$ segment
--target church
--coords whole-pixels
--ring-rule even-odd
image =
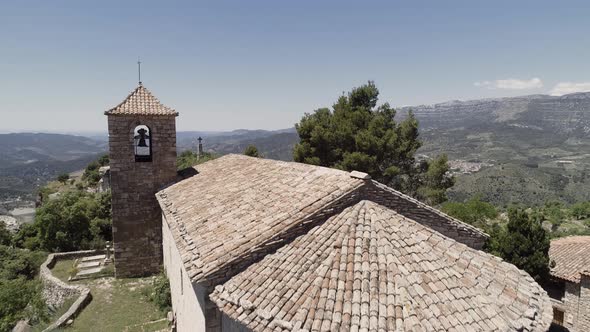
[[[551,302],[546,292],[525,272],[481,250],[488,236],[481,231],[380,183],[360,171],[349,172],[304,164],[228,154],[178,173],[176,165],[176,111],[163,105],[141,83],[122,103],[104,113],[108,116],[115,272],[117,277],[145,276],[160,272],[162,265],[170,281],[175,329],[179,331],[548,331],[553,316]]]

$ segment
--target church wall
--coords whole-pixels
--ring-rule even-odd
[[[578,320],[578,326],[580,331],[590,331],[590,275],[586,272],[582,272],[581,276],[580,287],[579,309]]]
[[[164,267],[170,283],[173,310],[176,321],[177,331],[181,332],[188,331],[206,331],[206,323],[205,314],[207,291],[204,287],[192,284],[185,269],[179,252],[176,246],[170,230],[164,216],[162,216],[162,227],[164,262]]]
[[[161,211],[155,196],[156,192],[176,179],[176,137],[174,116],[112,116],[108,116],[112,202],[113,236],[115,259],[115,272],[117,277],[129,277],[150,275],[158,272],[162,263]],[[136,162],[133,142],[134,130],[137,125],[147,125],[151,130],[152,162]]]

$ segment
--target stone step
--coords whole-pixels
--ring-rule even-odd
[[[84,269],[96,267],[100,266],[102,262],[98,260],[94,261],[88,261],[79,263],[77,266],[78,269]]]
[[[103,254],[101,255],[89,256],[81,258],[81,261],[84,262],[91,261],[104,260],[106,257],[107,256]]]
[[[96,267],[82,270],[77,273],[76,276],[77,277],[81,277],[93,274],[100,272],[103,268],[101,265],[100,267]]]

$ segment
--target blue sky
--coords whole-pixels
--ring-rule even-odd
[[[179,130],[275,129],[290,127],[306,112],[332,104],[341,93],[372,79],[381,90],[381,100],[396,106],[434,103],[451,100],[547,93],[557,94],[590,89],[590,2],[586,1],[188,1],[0,1],[0,131],[106,131],[104,111],[120,102],[137,84],[137,57],[142,56],[142,81],[162,102],[180,112],[177,124]]]

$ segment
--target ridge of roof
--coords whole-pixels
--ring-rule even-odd
[[[178,112],[171,108],[164,105],[146,88],[140,83],[123,101],[116,106],[106,111],[104,115],[142,115],[165,116],[178,116]]]
[[[209,276],[227,268],[247,255],[253,255],[256,250],[263,249],[278,239],[292,235],[292,229],[298,229],[303,221],[334,203],[363,185],[365,181],[351,177],[349,172],[317,166],[230,154],[195,166],[198,174],[178,182],[160,191],[156,195],[175,241],[190,279],[194,282],[205,281]]]
[[[472,232],[477,233],[489,239],[489,235],[482,230],[474,226],[448,215],[443,212],[424,203],[414,198],[372,179],[372,183],[377,187],[383,190],[387,191],[401,198],[414,204],[418,207],[427,211],[435,215],[445,219],[450,223],[458,227],[470,230]]]
[[[335,213],[365,198],[375,200],[369,192],[380,191],[388,193],[384,196],[377,192],[377,202],[391,195],[393,205],[382,203],[409,218],[476,249],[480,249],[480,242],[484,241],[487,234],[472,226],[459,221],[408,196],[364,176],[341,170],[306,164],[250,157],[243,155],[229,154],[191,168],[196,175],[182,180],[160,191],[156,195],[190,279],[194,282],[206,281],[215,284],[220,281],[219,275],[231,276],[230,271],[240,271],[234,267],[240,262],[248,262],[250,256],[259,257],[270,250],[270,244],[277,246],[287,242],[285,236],[289,238],[300,235],[319,222],[318,213],[322,222]],[[401,204],[398,211],[395,206]]]
[[[295,330],[334,331],[343,329],[421,331],[448,330],[455,327],[459,330],[508,330],[547,331],[552,319],[551,302],[545,291],[525,272],[494,256],[468,247],[374,202],[363,200],[339,213],[234,276],[222,285],[218,285],[210,296],[224,314],[255,331],[272,329]]]
[[[581,274],[585,271],[590,269],[590,240],[590,236],[570,236],[552,240],[551,239],[549,253],[550,260],[555,261],[555,266],[550,271],[551,276],[575,283],[579,283],[581,279]]]

